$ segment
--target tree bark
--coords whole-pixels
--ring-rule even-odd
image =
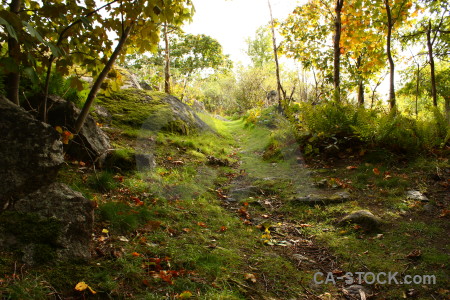
[[[389,97],[390,109],[393,110],[396,106],[394,78],[395,71],[395,67],[391,51],[391,42],[393,23],[391,12],[391,9],[389,4],[389,0],[384,0],[386,12],[387,14],[388,23],[387,30],[388,28],[387,37],[387,44],[386,48],[390,69],[390,82],[389,84],[390,88],[389,93]]]
[[[9,57],[13,59],[18,66],[17,72],[12,72],[8,73],[7,78],[7,85],[6,90],[7,94],[7,98],[15,104],[20,105],[19,98],[20,73],[19,66],[20,68],[20,46],[18,41],[12,37],[8,37],[8,53]],[[17,15],[20,10],[21,4],[21,0],[12,0],[10,4],[10,11]]]
[[[340,45],[341,31],[341,14],[344,2],[344,0],[336,0],[335,13],[336,13],[335,20],[335,24],[334,47],[334,74],[333,79],[335,91],[335,100],[340,103],[340,61],[341,49]]]
[[[272,14],[272,10],[270,2],[270,0],[268,0],[268,3],[271,21],[272,40],[273,46],[274,56],[276,67],[277,88],[278,104],[278,109],[282,112],[283,112],[283,108],[281,95],[283,94],[283,95],[285,99],[285,93],[283,89],[281,84],[279,66],[277,50],[275,34],[273,18]]]
[[[122,33],[118,43],[114,51],[106,64],[94,83],[87,98],[85,103],[77,120],[74,127],[74,133],[78,134],[85,121],[88,114],[91,106],[99,90],[101,85],[106,77],[123,48],[128,38],[132,28],[134,24],[130,24],[130,25],[126,27]]]
[[[418,117],[418,102],[419,92],[420,74],[420,66],[417,62],[417,71],[416,86],[415,104],[415,108],[416,120]]]
[[[429,21],[428,28],[426,33],[427,37],[427,44],[429,59],[430,68],[431,86],[431,93],[433,101],[433,106],[437,107],[437,93],[436,86],[435,71],[435,67],[433,51],[433,42],[431,39],[431,21]]]
[[[163,31],[165,47],[165,70],[164,68],[165,83],[164,87],[165,93],[170,94],[171,92],[170,77],[170,47],[168,37],[168,24],[164,23],[163,27]]]
[[[364,85],[363,80],[361,76],[358,76],[358,105],[362,107],[364,106],[365,99],[364,98]],[[356,66],[358,71],[361,66],[361,56],[359,56],[357,60],[357,64]]]

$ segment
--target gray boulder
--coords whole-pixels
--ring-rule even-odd
[[[60,140],[60,134],[52,127],[37,120],[30,114],[3,97],[0,97],[0,183],[0,209],[6,207],[12,198],[16,199],[20,196],[38,189],[43,185],[47,185],[54,180],[60,167],[64,160],[63,153],[63,146]]]
[[[169,131],[177,131],[181,134],[188,134],[192,131],[213,131],[206,123],[201,120],[189,106],[181,102],[178,98],[168,95],[162,99],[170,108],[171,112],[171,116],[166,116],[168,117],[168,121],[166,126]],[[185,124],[184,125],[180,127],[181,124]],[[146,121],[149,122],[150,118]]]
[[[342,192],[337,192],[331,195],[329,195],[311,194],[303,197],[295,197],[295,198],[291,200],[293,204],[300,205],[307,205],[311,206],[320,205],[325,205],[342,203],[350,200],[351,199],[351,195],[349,192],[345,191],[340,191]]]
[[[93,228],[94,215],[92,202],[82,196],[79,192],[75,192],[65,185],[60,183],[52,183],[16,201],[14,206],[0,215],[0,247],[13,247],[22,251],[24,262],[31,265],[55,260],[64,261],[75,259],[81,259],[86,260],[90,258],[90,252],[89,245]]]
[[[373,215],[370,211],[366,210],[360,210],[351,213],[343,217],[338,223],[338,225],[344,226],[348,224],[356,224],[361,226],[364,230],[369,231],[373,231],[378,230],[381,224],[381,220],[377,217]]]
[[[93,162],[97,162],[105,157],[107,152],[111,148],[108,136],[98,127],[96,121],[90,116],[88,116],[79,133],[67,149],[67,153],[74,158],[81,160]],[[50,96],[51,104],[48,116],[48,122],[53,126],[61,126],[69,129],[73,128],[81,110],[77,108],[74,103],[65,100],[57,96]]]

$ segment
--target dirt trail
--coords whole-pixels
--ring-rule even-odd
[[[283,150],[282,157],[276,162],[267,161],[263,157],[266,145],[270,139],[271,131],[267,129],[244,129],[242,122],[235,121],[228,123],[228,128],[236,140],[239,146],[236,150],[240,157],[239,176],[234,179],[228,189],[227,197],[224,201],[224,206],[238,214],[245,223],[258,227],[266,238],[264,242],[267,252],[272,252],[285,258],[294,266],[297,271],[309,274],[309,278],[318,271],[325,274],[339,270],[339,262],[328,250],[320,246],[314,241],[314,237],[304,232],[304,227],[311,226],[300,219],[287,213],[293,199],[304,197],[310,194],[322,194],[327,193],[315,187],[311,171],[305,167],[298,146],[294,143],[288,148]],[[311,279],[292,284],[299,284],[303,289],[303,294],[293,299],[327,299],[328,293],[334,299],[349,299],[339,295],[342,288],[339,282],[329,292],[329,288],[315,284]],[[271,284],[266,282],[264,288],[266,292],[270,292]],[[260,277],[264,277],[264,273],[256,268],[255,271]],[[264,299],[265,297],[255,295],[253,299]],[[282,295],[275,292],[276,296],[284,299]]]

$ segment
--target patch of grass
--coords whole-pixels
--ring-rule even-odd
[[[125,233],[136,229],[152,218],[152,214],[151,211],[144,207],[131,207],[128,203],[118,202],[107,202],[99,206],[99,214],[102,220],[106,222],[110,227],[113,230],[120,233]]]
[[[118,187],[118,183],[114,178],[114,174],[108,171],[103,171],[101,172],[92,174],[87,180],[87,185],[93,189],[97,192],[106,192],[114,189]]]

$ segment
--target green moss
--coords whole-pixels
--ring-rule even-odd
[[[0,230],[16,238],[21,245],[32,245],[33,257],[34,262],[38,264],[46,263],[56,258],[56,250],[59,246],[57,241],[61,233],[61,223],[57,220],[53,218],[43,218],[35,214],[31,213],[3,212],[0,216]]]
[[[155,132],[162,131],[186,135],[191,134],[194,130],[189,126],[188,122],[178,119],[170,105],[161,99],[167,95],[163,93],[146,91],[134,89],[123,89],[112,94],[108,97],[104,95],[98,98],[98,103],[107,108],[112,116],[112,124],[123,129],[140,128]]]
[[[16,236],[19,241],[25,243],[42,243],[57,246],[56,241],[60,234],[61,228],[61,223],[57,220],[53,218],[49,218],[45,219],[33,213],[3,212],[0,216],[0,228],[13,235]]]
[[[105,160],[104,164],[104,168],[111,171],[117,171],[126,172],[131,171],[136,169],[136,161],[135,157],[136,153],[133,149],[117,149],[116,151],[112,151]]]

